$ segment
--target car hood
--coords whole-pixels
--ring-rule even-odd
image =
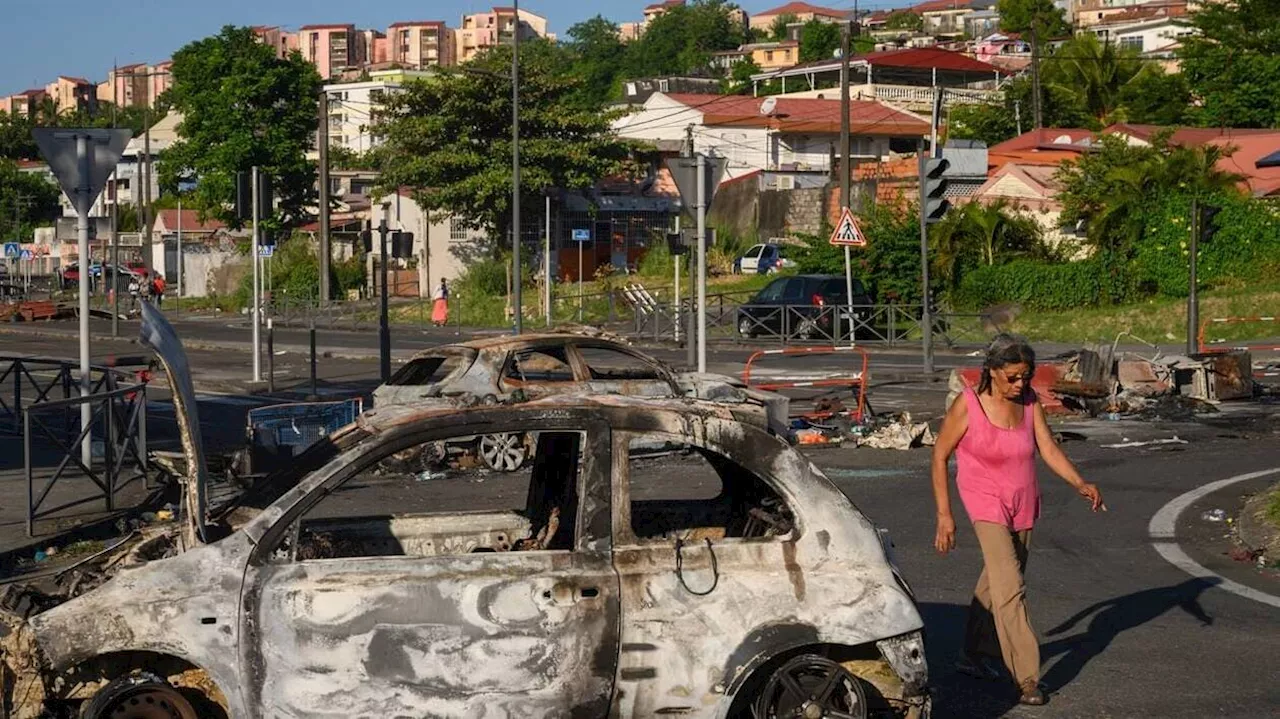
[[[140,342],[155,353],[166,373],[170,387],[184,457],[186,461],[186,474],[183,478],[186,525],[183,534],[183,545],[188,546],[206,542],[208,472],[201,437],[197,403],[191,376],[189,362],[178,334],[162,313],[149,303],[143,302],[141,308]]]

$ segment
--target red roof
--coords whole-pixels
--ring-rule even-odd
[[[441,27],[445,24],[441,21],[431,20],[426,20],[422,21],[402,21],[396,22],[388,26],[389,29],[403,27]]]
[[[775,109],[771,116],[760,115],[762,98],[743,96],[714,96],[676,93],[666,95],[671,99],[702,113],[704,126],[768,127],[783,131],[819,133],[834,133],[840,131],[840,100],[777,97]],[[929,131],[929,122],[912,114],[876,101],[854,100],[850,103],[850,131],[857,134],[922,136]]]
[[[670,9],[670,8],[685,5],[685,0],[665,0],[665,1],[648,5],[644,9],[645,12]]]
[[[1074,148],[1078,151],[1084,148],[1079,143],[1093,137],[1094,131],[1081,128],[1042,128],[1038,130],[1033,130],[990,147],[989,154],[995,154],[1039,150],[1037,149],[1064,150]]]
[[[805,14],[811,14],[842,18],[848,15],[849,11],[817,6],[804,2],[796,1],[768,10],[756,13],[755,17],[766,17],[790,14],[796,15]]]
[[[195,210],[183,209],[181,213],[181,225],[184,232],[212,232],[223,229],[227,226],[220,221],[212,218],[203,222],[199,221],[199,213]],[[175,231],[178,227],[179,211],[175,209],[163,209],[158,211],[157,221],[162,222],[166,230]]]
[[[355,28],[354,24],[313,24],[311,25],[305,25],[299,28],[301,30],[335,30],[339,29],[352,30]]]
[[[1170,18],[1187,17],[1188,9],[1185,3],[1178,4],[1152,3],[1151,4],[1138,6],[1113,14],[1107,15],[1099,25],[1108,25],[1133,22],[1142,20],[1160,18]]]
[[[87,80],[82,78],[70,76],[63,76],[61,75],[57,77],[60,80],[66,80],[75,83],[79,85],[87,85],[92,84]]]
[[[852,56],[853,61],[864,60],[874,66],[908,68],[936,68],[940,70],[994,74],[1009,74],[1005,70],[962,53],[938,48],[905,48]]]
[[[911,7],[910,11],[916,14],[921,14],[929,12],[938,12],[950,10],[968,9],[971,5],[971,0],[927,0],[927,1]]]
[[[1241,182],[1253,196],[1260,197],[1272,196],[1280,192],[1280,167],[1257,167],[1258,161],[1280,149],[1280,131],[1264,131],[1242,135],[1226,136],[1210,141],[1210,144],[1236,149],[1230,156],[1220,159],[1216,165],[1217,170],[1239,175],[1245,179]]]
[[[1243,139],[1251,136],[1272,135],[1278,131],[1271,129],[1247,128],[1204,128],[1178,127],[1170,134],[1169,143],[1177,145],[1201,145],[1210,143],[1220,139]],[[1101,134],[1121,134],[1148,142],[1159,131],[1171,129],[1160,125],[1124,123],[1116,123],[1104,129]]]

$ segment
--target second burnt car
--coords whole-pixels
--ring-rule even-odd
[[[922,620],[911,592],[890,557],[887,539],[817,468],[784,441],[737,419],[731,406],[695,399],[564,395],[518,404],[458,408],[408,404],[375,409],[310,448],[286,471],[269,477],[221,512],[209,510],[194,393],[170,328],[158,334],[188,457],[183,522],[124,542],[77,565],[76,573],[98,566],[93,581],[72,580],[55,592],[30,589],[0,614],[0,702],[12,719],[70,715],[86,719],[476,716],[635,718],[672,715],[721,719],[927,717],[930,711]],[[423,482],[402,470],[400,457],[459,436],[518,431],[530,434],[539,448],[531,464],[503,482],[486,482],[472,462],[448,461],[441,478]],[[678,459],[655,459],[632,450],[658,439],[688,448]],[[165,321],[146,307],[144,332]]]
[[[746,421],[779,435],[787,435],[789,400],[784,396],[749,388],[736,378],[715,374],[678,372],[657,359],[619,341],[607,338],[563,332],[496,337],[436,347],[418,353],[372,394],[374,407],[408,403],[499,404],[526,401],[556,395],[619,395],[652,398],[697,398],[735,406]],[[534,451],[524,432],[467,438],[468,450],[490,469],[507,472],[520,468]]]

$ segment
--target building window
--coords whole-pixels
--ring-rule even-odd
[[[1121,49],[1132,49],[1140,52],[1143,51],[1144,45],[1144,37],[1140,35],[1138,36],[1133,36],[1121,37],[1119,43]]]
[[[457,218],[450,218],[450,239],[454,241],[464,241],[468,239],[468,229],[464,221]]]
[[[766,62],[772,62],[774,59],[774,51],[766,51]]]

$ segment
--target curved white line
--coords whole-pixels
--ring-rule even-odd
[[[1153,546],[1162,557],[1191,576],[1216,579],[1216,586],[1222,589],[1280,609],[1280,597],[1257,590],[1226,578],[1198,564],[1183,551],[1176,541],[1176,524],[1179,517],[1186,508],[1205,496],[1231,485],[1280,473],[1280,467],[1239,475],[1209,483],[1176,497],[1161,508],[1150,520],[1148,531],[1153,540]]]

